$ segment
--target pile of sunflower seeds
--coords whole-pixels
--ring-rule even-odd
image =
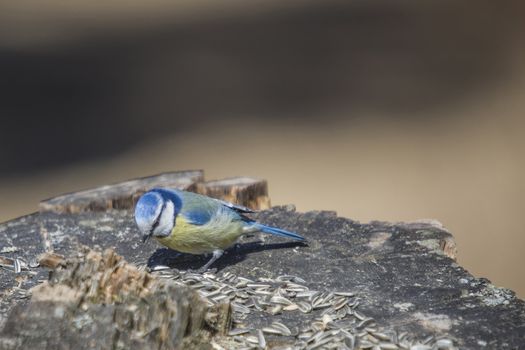
[[[259,278],[255,280],[237,276],[229,272],[219,275],[208,272],[202,274],[175,270],[162,266],[157,266],[151,270],[157,277],[173,279],[177,283],[190,287],[197,291],[210,306],[221,303],[230,302],[233,312],[233,327],[227,337],[215,339],[212,344],[215,349],[270,349],[279,350],[350,349],[393,350],[397,349],[416,350],[456,350],[453,341],[447,338],[438,338],[431,336],[419,341],[406,332],[400,333],[379,327],[374,320],[358,311],[359,299],[353,292],[334,292],[310,290],[306,285],[306,281],[296,276],[285,275],[274,278]],[[279,321],[270,322],[265,327],[255,328],[245,324],[247,317],[256,313],[267,319],[288,312],[298,312],[311,315],[304,326],[290,327]]]

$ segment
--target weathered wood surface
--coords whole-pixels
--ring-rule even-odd
[[[199,170],[187,171],[167,173],[128,181],[117,184],[104,186],[93,189],[67,194],[42,201],[39,206],[40,211],[51,211],[61,213],[74,213],[98,211],[105,211],[109,209],[128,209],[132,208],[138,197],[142,194],[150,189],[157,187],[168,187],[186,190],[192,190],[194,185],[198,182],[204,181],[204,176],[203,171]]]
[[[31,302],[27,305],[16,307],[9,317],[3,330],[0,334],[0,348],[7,349],[184,349],[190,343],[196,348],[206,349],[210,336],[217,331],[207,324],[208,314],[212,311],[190,288],[178,285],[169,280],[156,278],[126,262],[111,250],[106,250],[103,254],[87,250],[83,250],[81,255],[64,261],[62,265],[52,272],[49,281],[37,286],[33,291]]]
[[[27,291],[34,286],[40,281],[45,280],[47,276],[47,271],[40,269],[30,269],[29,265],[33,263],[40,254],[44,252],[44,244],[39,231],[39,221],[38,214],[32,214],[0,225],[0,255],[5,259],[14,260],[18,259],[21,266],[21,273],[15,273],[14,266],[3,266],[0,270],[0,329],[1,329],[6,316],[14,305],[27,302]]]
[[[525,304],[509,290],[495,287],[486,279],[474,277],[455,262],[456,250],[452,235],[436,222],[395,223],[375,222],[364,224],[338,216],[332,212],[316,212],[298,213],[291,207],[280,207],[258,213],[253,216],[264,223],[271,224],[303,234],[308,240],[307,244],[289,242],[270,236],[258,234],[243,238],[239,245],[231,249],[215,264],[219,276],[231,274],[252,279],[265,278],[275,279],[278,275],[295,275],[305,280],[301,284],[320,292],[352,291],[359,300],[359,313],[373,318],[380,328],[399,333],[406,332],[419,340],[429,336],[450,338],[459,349],[518,349],[525,344]],[[178,269],[199,268],[207,258],[181,254],[163,248],[153,241],[142,245],[130,210],[110,210],[103,212],[63,213],[43,212],[30,216],[0,226],[0,239],[7,240],[29,260],[43,248],[23,250],[26,243],[30,248],[39,242],[60,254],[69,255],[79,251],[82,245],[104,249],[113,247],[130,262],[152,266],[165,265]],[[260,329],[274,321],[279,321],[296,330],[320,317],[321,310],[304,313],[297,311],[282,311],[274,315],[268,310],[251,310],[244,321],[249,328]],[[267,346],[271,348],[293,340],[267,337]],[[20,230],[35,239],[18,242],[14,234]],[[2,317],[14,306],[12,302],[5,305]],[[6,270],[3,276],[14,280],[14,273]],[[29,271],[38,274],[42,273],[39,267]],[[13,257],[17,254],[7,252],[1,255]],[[417,349],[431,349],[423,346]]]
[[[124,210],[133,208],[140,195],[153,188],[158,187],[175,188],[199,193],[246,206],[255,209],[268,209],[270,205],[266,181],[247,177],[236,177],[222,180],[204,181],[204,172],[199,170],[166,173],[132,180],[112,185],[103,186],[78,192],[66,194],[42,201],[39,205],[40,212],[72,213],[73,214],[85,212],[102,212],[112,209]]]

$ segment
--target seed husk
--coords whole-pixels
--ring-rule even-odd
[[[273,322],[271,325],[271,327],[280,331],[281,331],[281,334],[288,336],[290,336],[292,333],[290,329],[285,325],[283,323],[277,322]]]
[[[258,337],[254,336],[248,336],[245,338],[247,342],[254,344],[259,344],[259,342]]]
[[[283,306],[281,305],[276,305],[272,307],[267,311],[271,314],[274,315],[276,315],[282,312],[283,308]]]
[[[310,313],[312,310],[312,305],[306,302],[299,302],[295,305],[297,305],[300,312],[301,311],[303,313]]]
[[[433,336],[418,340],[404,332],[400,333],[377,326],[375,320],[356,310],[360,300],[353,292],[347,291],[321,292],[309,289],[298,276],[284,275],[274,279],[265,277],[255,280],[241,277],[229,272],[221,276],[208,272],[201,274],[175,270],[159,266],[153,273],[160,278],[172,278],[176,284],[188,286],[198,292],[206,304],[211,305],[224,302],[230,302],[233,312],[232,317],[235,327],[228,333],[237,343],[236,350],[243,346],[247,349],[261,348],[268,345],[263,333],[279,336],[292,336],[292,331],[285,325],[277,321],[264,328],[253,330],[240,322],[253,312],[269,312],[271,315],[298,310],[305,314],[317,310],[317,318],[302,327],[300,332],[294,334],[293,344],[275,345],[283,349],[351,349],[363,348],[377,350],[409,350],[454,349],[452,340],[443,337],[437,339]],[[18,262],[19,270],[28,269],[21,259]],[[15,258],[10,266],[14,270]],[[222,346],[221,342],[216,346]]]
[[[288,299],[277,295],[272,297],[271,296],[270,302],[273,303],[284,305],[290,305],[294,304]]]
[[[236,328],[231,330],[230,330],[228,334],[230,336],[234,336],[249,333],[250,331],[250,329],[246,328]]]
[[[287,311],[291,311],[298,310],[299,308],[297,304],[290,304],[292,305],[288,305],[283,308],[283,310]]]
[[[258,330],[257,333],[258,344],[260,348],[266,348],[266,341],[263,332],[260,330]]]

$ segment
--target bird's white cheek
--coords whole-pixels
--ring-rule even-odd
[[[172,202],[168,201],[165,208],[161,214],[158,225],[154,231],[154,236],[168,236],[171,232],[173,228],[174,220],[174,206]]]

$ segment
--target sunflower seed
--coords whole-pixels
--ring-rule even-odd
[[[273,322],[271,325],[271,327],[280,331],[282,335],[288,336],[292,335],[292,333],[290,329],[285,325],[283,323],[277,322]]]
[[[369,349],[373,348],[375,344],[365,340],[363,340],[359,342],[359,347],[363,349]]]
[[[246,341],[253,344],[259,344],[259,340],[258,337],[254,336],[249,336],[245,337]]]
[[[254,307],[259,311],[263,311],[266,309],[261,304],[260,300],[255,299],[251,299],[253,300]]]
[[[328,294],[324,297],[323,302],[323,303],[327,303],[331,301],[334,297],[334,293],[330,292],[331,293],[326,293]]]
[[[293,294],[295,293],[291,292],[288,292],[288,291],[284,289],[279,287],[274,293],[275,295],[283,297],[288,297]]]
[[[222,294],[224,295],[222,295],[217,296],[211,299],[216,302],[222,301],[229,298],[227,297],[229,296]]]
[[[309,297],[309,301],[313,303],[313,302],[316,298],[322,294],[322,293],[318,291],[314,291],[316,292],[314,293]]]
[[[262,328],[262,330],[264,333],[279,335],[283,335],[280,330],[270,327],[266,327]]]
[[[375,331],[372,331],[372,333],[374,337],[383,341],[392,341],[392,337],[387,334]]]
[[[152,267],[151,266],[150,271],[160,271],[168,270],[172,269],[168,266],[164,265],[157,265]]]
[[[403,333],[399,333],[398,336],[399,341],[401,341],[409,334],[406,332],[401,332]]]
[[[296,304],[290,304],[292,305],[285,306],[283,309],[283,310],[288,311],[293,311],[299,309],[298,305]]]
[[[235,297],[236,291],[235,289],[227,288],[223,293],[231,297]]]
[[[300,312],[301,311],[303,313],[310,313],[312,311],[312,307],[309,303],[303,302],[299,302],[296,304]]]
[[[319,321],[315,321],[311,323],[311,326],[312,330],[316,331],[320,331],[325,329],[325,327],[323,323]]]
[[[258,344],[260,348],[266,348],[266,341],[263,332],[260,330],[258,330],[257,333]]]
[[[355,313],[353,313],[355,317],[361,321],[365,319],[367,317],[365,316],[360,313],[356,311],[353,312]]]
[[[250,331],[250,329],[244,328],[236,328],[231,330],[230,330],[228,334],[230,336],[234,336],[249,333]]]
[[[312,332],[304,332],[300,333],[297,337],[299,339],[306,339],[304,340],[311,338],[313,334]]]
[[[345,338],[344,339],[344,343],[348,348],[353,350],[355,348],[356,340],[354,335],[344,331]]]
[[[375,344],[378,344],[379,342],[380,341],[373,336],[374,335],[368,334],[365,336],[365,340],[366,339]]]
[[[301,349],[301,350],[306,348],[307,345],[306,342],[305,342],[301,340],[297,341],[296,341],[294,345],[294,349]]]
[[[348,298],[344,297],[340,297],[340,298],[333,299],[331,303],[333,305],[334,309],[334,310],[338,310],[344,307],[348,302]]]
[[[247,286],[249,288],[257,289],[259,288],[266,289],[271,287],[271,285],[270,284],[258,283],[248,283]]]
[[[307,350],[312,350],[320,347],[332,341],[332,338],[330,337],[328,337],[324,339],[314,343],[306,347]]]
[[[313,307],[315,307],[317,305],[322,303],[323,297],[322,293],[314,296],[312,296],[312,298],[311,302]]]
[[[356,298],[351,302],[347,304],[352,308],[357,308],[358,304],[359,306],[360,300],[359,298]]]
[[[347,308],[345,308],[343,307],[335,312],[335,317],[333,318],[341,319],[345,318],[348,314]]]
[[[267,311],[272,315],[276,315],[282,312],[283,308],[283,306],[281,305],[276,305],[272,307]]]
[[[249,308],[244,305],[243,305],[235,302],[231,303],[232,310],[235,312],[239,312],[241,313],[248,314],[251,312]]]
[[[235,284],[235,288],[238,288],[236,289],[247,287],[247,282],[237,282],[239,283]]]
[[[273,303],[285,305],[289,305],[293,304],[289,299],[279,296],[273,296],[270,300],[271,303]]]
[[[21,266],[20,261],[18,258],[14,260],[13,269],[14,267],[14,272],[17,274],[21,272]]]
[[[453,349],[453,344],[452,340],[443,338],[444,339],[440,339],[435,342],[435,347],[438,349]]]
[[[359,322],[359,324],[355,327],[359,329],[371,324],[375,323],[374,319],[372,318],[366,318]]]
[[[308,343],[315,342],[321,338],[324,333],[324,331],[320,330],[316,332],[310,337],[311,338],[306,339],[306,343]]]
[[[321,316],[323,316],[327,314],[333,315],[335,312],[335,311],[332,306],[331,306],[321,312]]]
[[[321,304],[317,303],[319,304],[313,305],[313,309],[315,310],[323,308],[329,307],[332,305],[329,303],[325,303]]]
[[[237,297],[244,299],[248,299],[250,297],[249,294],[243,291],[236,291],[235,293]]]
[[[333,318],[330,315],[326,314],[324,316],[323,314],[322,321],[323,324],[326,328],[326,325],[332,322],[333,322]]]

